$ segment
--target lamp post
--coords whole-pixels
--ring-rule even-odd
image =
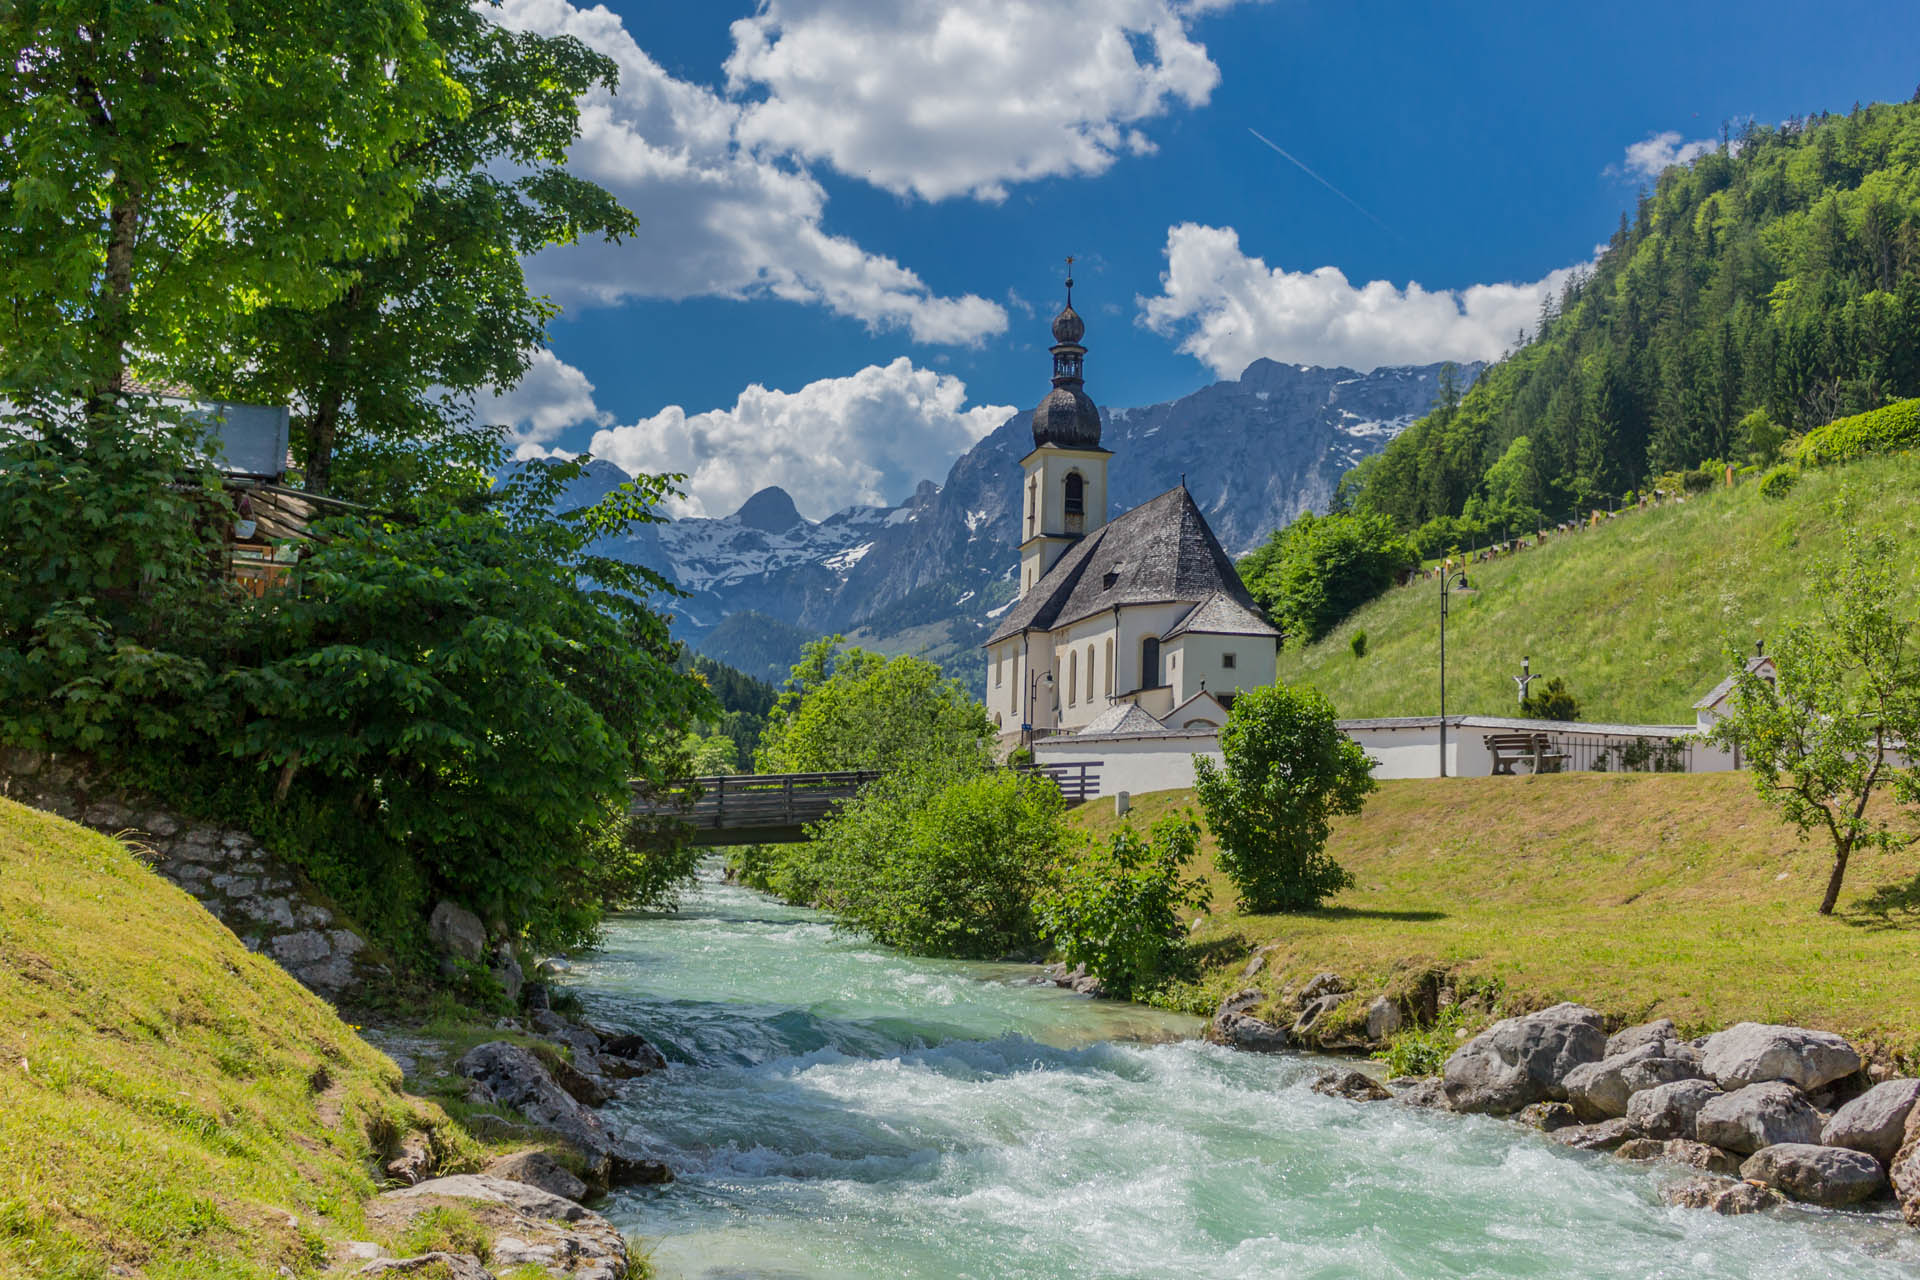
[[[1038,690],[1051,688],[1054,682],[1051,672],[1030,674],[1024,722],[1022,728],[1025,739],[1024,745],[1031,749],[1033,741],[1033,709]]]
[[[1450,560],[1443,561],[1440,579],[1440,650],[1439,682],[1440,702],[1439,731],[1439,777],[1447,777],[1445,703],[1446,625],[1450,595],[1454,589],[1470,590],[1465,571],[1454,571]]]

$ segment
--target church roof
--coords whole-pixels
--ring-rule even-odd
[[[1187,633],[1276,637],[1280,633],[1253,609],[1221,591],[1217,591],[1197,605],[1164,634],[1168,640]]]
[[[1028,630],[1050,631],[1116,607],[1134,604],[1207,601],[1217,593],[1248,610],[1256,609],[1232,564],[1184,485],[1160,495],[1118,517],[1076,542],[1006,615],[986,643],[990,645]]]
[[[1149,733],[1162,731],[1166,726],[1135,704],[1128,702],[1114,704],[1076,732],[1080,735]]]

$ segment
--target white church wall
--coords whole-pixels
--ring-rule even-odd
[[[1033,747],[1037,764],[1098,762],[1098,796],[1106,797],[1125,791],[1137,795],[1151,792],[1187,788],[1195,785],[1194,756],[1207,755],[1218,763],[1222,760],[1216,733],[1155,735],[1151,737],[1080,738],[1067,736],[1042,740]]]
[[[1166,604],[1128,605],[1118,610],[1117,659],[1118,679],[1115,692],[1122,693],[1163,683],[1166,675],[1165,661],[1166,647],[1162,645],[1162,668],[1158,679],[1142,674],[1142,641],[1150,637],[1157,638],[1170,629],[1192,606],[1175,602]]]
[[[1277,647],[1272,637],[1216,635],[1201,633],[1187,633],[1168,643],[1167,652],[1178,652],[1178,663],[1170,669],[1176,706],[1204,690],[1213,694],[1235,693],[1272,684]],[[1234,660],[1230,669],[1225,662],[1230,654]]]

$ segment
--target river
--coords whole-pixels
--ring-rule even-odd
[[[1920,1274],[1920,1238],[1891,1216],[1797,1211],[1734,1219],[1663,1206],[1657,1190],[1678,1172],[1567,1151],[1508,1123],[1324,1098],[1306,1088],[1325,1061],[1237,1054],[1198,1041],[1198,1021],[1032,985],[1032,967],[919,960],[834,932],[828,919],[719,882],[712,867],[678,913],[622,917],[569,979],[595,1021],[641,1031],[664,1050],[672,1068],[633,1085],[605,1117],[679,1172],[671,1186],[618,1192],[603,1211],[647,1247],[667,1280],[1150,1278],[1341,1277],[1913,1277]]]

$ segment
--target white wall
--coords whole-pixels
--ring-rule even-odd
[[[1196,754],[1207,755],[1218,763],[1222,759],[1216,734],[1158,735],[1151,738],[1081,738],[1070,736],[1040,740],[1033,748],[1038,764],[1098,761],[1098,795],[1104,797],[1125,791],[1136,794],[1193,787],[1195,776],[1193,760]]]
[[[1169,671],[1176,706],[1204,690],[1217,695],[1235,693],[1272,684],[1277,654],[1277,641],[1271,637],[1244,635],[1223,635],[1189,632],[1168,643],[1163,649],[1163,654],[1178,655],[1178,664]],[[1234,654],[1236,666],[1230,670],[1224,666],[1224,656]]]

